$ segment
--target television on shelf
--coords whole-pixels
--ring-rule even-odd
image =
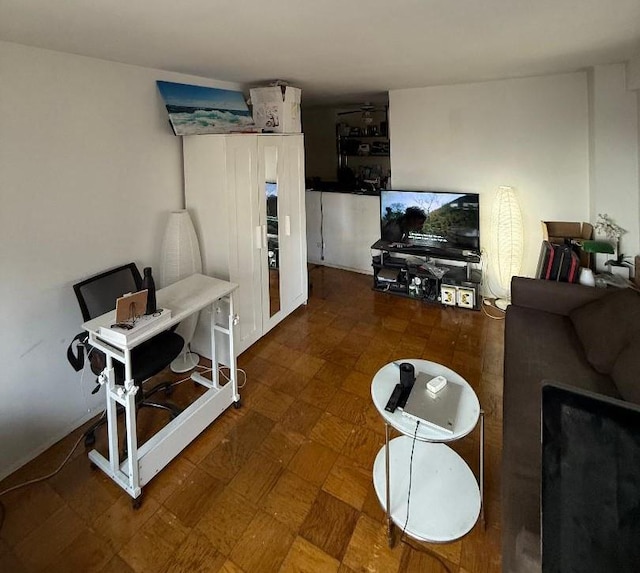
[[[471,254],[480,254],[479,213],[479,195],[474,193],[465,193],[428,191],[381,190],[380,199],[381,221],[381,240],[398,246],[417,247],[447,251],[459,251]]]

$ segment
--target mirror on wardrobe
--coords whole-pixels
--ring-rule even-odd
[[[279,239],[278,190],[277,171],[277,157],[278,149],[274,146],[265,146],[264,150],[265,170],[265,186],[267,242],[267,259],[269,278],[269,316],[273,316],[280,311],[280,275],[279,270],[280,266]]]

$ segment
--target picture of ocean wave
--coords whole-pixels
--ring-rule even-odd
[[[169,113],[169,116],[176,135],[188,135],[214,133],[227,133],[243,131],[247,131],[256,126],[250,114],[242,115],[234,112],[219,110],[199,110]]]
[[[255,131],[255,125],[242,93],[237,91],[220,89],[158,81],[158,88],[164,100],[175,135],[190,135],[224,133],[245,132]]]

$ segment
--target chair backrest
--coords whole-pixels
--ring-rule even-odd
[[[116,299],[128,293],[135,292],[141,290],[142,278],[134,262],[109,270],[74,285],[74,291],[78,300],[84,320],[89,320],[115,309],[116,305]]]

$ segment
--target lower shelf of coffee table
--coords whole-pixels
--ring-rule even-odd
[[[405,533],[416,540],[437,543],[445,543],[461,538],[473,528],[480,514],[481,504],[480,490],[474,474],[464,460],[446,444],[416,441],[411,464],[412,437],[400,436],[390,441],[390,480],[391,518],[400,529],[404,528],[407,517],[407,501],[409,494],[409,470],[412,465],[412,475],[409,508],[409,518]],[[385,446],[383,446],[375,459],[373,471],[374,487],[382,507],[386,511],[386,491]]]

